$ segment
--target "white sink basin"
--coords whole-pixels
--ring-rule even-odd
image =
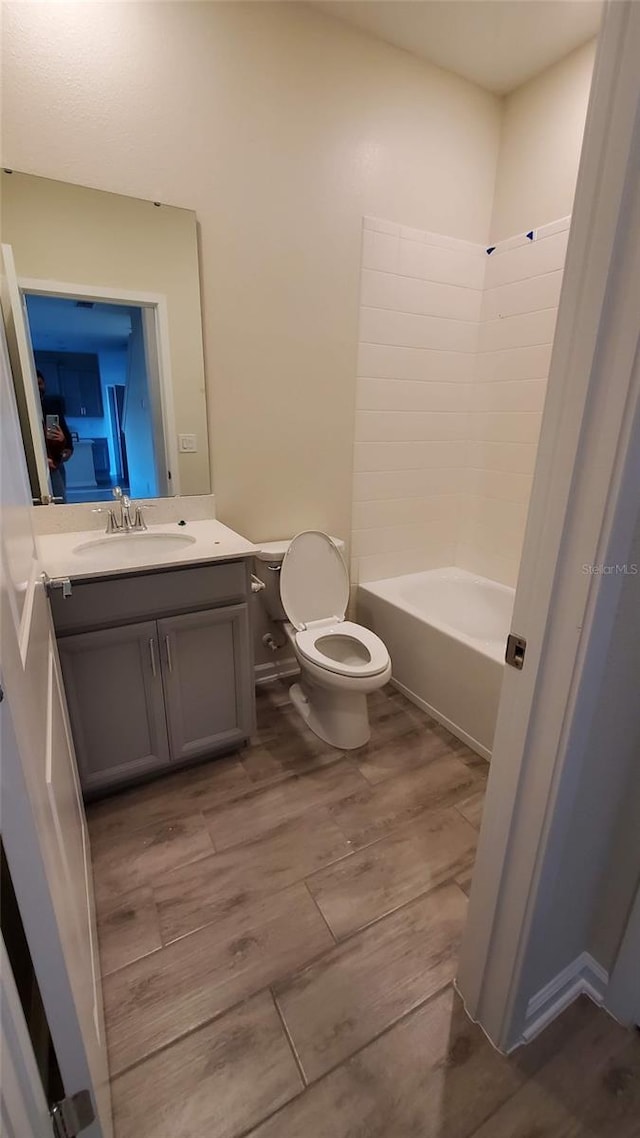
[[[139,558],[148,555],[153,558],[175,553],[194,543],[196,539],[192,536],[187,534],[139,532],[138,533],[115,534],[83,542],[73,548],[73,554],[78,557],[88,559],[98,557],[103,565],[121,564],[126,557]]]

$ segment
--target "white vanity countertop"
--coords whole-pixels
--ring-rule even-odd
[[[43,570],[51,578],[86,579],[171,567],[185,566],[251,557],[256,553],[257,547],[217,520],[187,521],[183,527],[174,522],[149,527],[147,532],[108,535],[96,530],[42,535],[37,537],[37,546]],[[163,538],[177,536],[194,539],[173,550],[163,549]]]

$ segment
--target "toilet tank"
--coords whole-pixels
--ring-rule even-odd
[[[264,583],[265,588],[260,594],[268,614],[273,621],[287,621],[288,617],[281,602],[280,593],[280,569],[291,539],[285,539],[277,541],[263,543],[259,551],[255,554],[254,563],[254,574]],[[332,538],[344,557],[344,542],[336,538]]]
[[[290,539],[264,543],[254,557],[254,569],[256,576],[264,583],[265,588],[260,594],[268,614],[274,621],[287,621],[287,617],[280,598],[280,570],[285,553],[290,543]]]

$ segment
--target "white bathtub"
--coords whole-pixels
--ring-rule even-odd
[[[406,695],[485,758],[490,759],[504,665],[504,653],[511,620],[514,596],[513,589],[457,568],[442,568],[360,585],[358,591],[358,621],[378,634],[386,644],[391,656],[393,672],[392,682]]]

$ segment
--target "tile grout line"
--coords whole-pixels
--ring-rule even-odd
[[[332,951],[339,943],[338,939],[321,909],[309,886],[307,878],[303,878],[303,883],[306,891],[315,909],[319,915],[327,929],[332,939],[333,943],[331,949],[326,949],[327,952]],[[353,856],[354,851],[346,856],[348,857]],[[326,868],[331,867],[323,867],[323,869],[316,872],[321,872]]]
[[[416,1013],[450,988],[456,993],[451,980],[420,1003],[407,1011],[382,1031],[328,1070],[324,1072],[285,1103],[271,1111],[258,1122],[240,1132],[233,1138],[250,1138],[254,1132],[298,1099],[302,1097],[337,1071],[348,1064],[371,1045],[392,1031],[407,1018]],[[521,1084],[508,1093],[499,1105],[491,1109],[475,1128],[466,1137],[474,1138],[490,1119],[496,1115],[532,1082],[537,1075],[556,1059],[564,1044],[559,1041],[548,1057],[535,1066],[531,1074],[524,1078]],[[580,1035],[579,1030],[571,1033],[571,1038],[575,1034]],[[467,1018],[469,1023],[475,1026],[471,1020]]]
[[[298,1093],[302,1095],[309,1085],[305,1075],[301,1060],[299,1056],[292,1037],[272,985],[269,985],[269,990],[274,1006],[284,1034],[294,1059],[295,1064],[301,1079],[302,1085],[301,1089]]]
[[[318,953],[298,969],[253,991],[191,1028],[185,1031],[114,1073],[109,1070],[109,1080],[110,1084],[193,1035],[242,1007],[251,1000],[268,991],[280,1012],[273,990],[275,984],[284,984],[319,963],[329,953],[342,946],[363,930],[358,929],[343,940],[335,943]],[[442,987],[404,1012],[343,1060],[333,1066],[330,1070],[334,1070],[402,1020],[451,985],[453,981],[447,981]],[[330,1072],[326,1071],[316,1080],[308,1083],[303,1076],[305,1090]],[[364,928],[368,928],[385,918],[381,917]],[[455,884],[453,877],[450,883]],[[412,901],[420,899],[414,897]]]
[[[273,997],[277,1001],[273,993],[273,984],[283,985],[291,981],[297,976],[314,967],[337,948],[342,948],[362,933],[374,927],[402,910],[423,899],[430,894],[449,885],[455,885],[467,900],[467,896],[455,880],[453,875],[437,885],[409,899],[401,905],[390,911],[374,918],[366,924],[357,928],[338,940],[327,925],[334,943],[320,951],[299,967],[240,999],[207,1019],[156,1048],[137,1060],[110,1076],[110,1081],[120,1077],[193,1034],[245,1004],[251,999],[265,991],[270,991]],[[372,1042],[374,1038],[378,1038],[417,1007],[426,1002],[438,993],[436,992],[403,1013],[398,1019],[394,1020],[368,1042]],[[444,990],[452,981],[448,981],[438,992]],[[364,1043],[358,1050],[368,1045]],[[321,912],[325,925],[327,922]]]
[[[464,821],[473,829],[476,834],[480,834],[480,826],[477,826],[468,819],[462,812],[458,804],[453,803],[453,807],[457,812],[463,821]],[[486,787],[484,792],[486,795]]]
[[[263,988],[259,988],[257,992],[253,992],[249,995],[238,1001],[228,1007],[221,1010],[213,1016],[199,1024],[192,1029],[183,1033],[142,1057],[121,1070],[112,1077],[116,1079],[139,1066],[156,1055],[166,1050],[186,1037],[203,1028],[209,1023],[213,1022],[230,1012],[235,1008],[242,1005],[262,991],[266,990]],[[308,886],[304,878],[299,879],[299,881],[304,883],[306,890],[311,897],[314,904],[314,908],[319,912],[324,922],[329,929],[332,940],[335,943],[330,947],[325,949],[315,957],[313,958],[300,968],[296,969],[293,973],[289,973],[289,977],[283,977],[281,982],[285,982],[287,978],[290,978],[300,972],[311,966],[329,952],[332,951],[336,944],[341,944],[346,943],[354,937],[360,932],[376,923],[385,919],[385,917],[391,915],[391,912],[395,912],[404,907],[404,905],[410,905],[412,902],[417,901],[422,894],[420,894],[415,897],[408,899],[403,906],[399,906],[394,910],[388,913],[381,914],[378,918],[366,925],[353,930],[349,935],[339,942],[328,925],[315,899],[311,894]],[[314,806],[309,808],[309,810],[323,808],[329,810],[331,806],[335,804],[331,802],[326,803],[314,804]],[[340,858],[336,859],[336,861],[344,860],[354,853],[360,852],[360,850],[351,850],[345,854]],[[206,857],[213,856],[210,854],[205,854],[185,864],[194,864]],[[345,838],[348,841],[341,827],[333,820],[336,827]],[[374,839],[374,843],[379,840],[383,840],[388,834],[382,834],[379,839]],[[450,880],[455,883],[453,878],[449,878],[439,884],[441,885],[446,884],[448,880]],[[391,1027],[394,1025],[392,1023],[384,1028],[382,1034]],[[122,969],[117,969],[107,975],[111,976]],[[399,827],[393,826],[389,832],[390,833]],[[356,764],[352,763],[350,765],[356,769],[358,769]],[[199,930],[191,930],[191,933],[184,935],[190,935]],[[339,756],[338,760],[346,756]],[[273,999],[273,990],[270,988]],[[335,862],[329,863],[327,865],[335,864]],[[414,1009],[410,1009],[409,1012],[402,1014],[407,1014]],[[128,965],[124,965],[123,968],[129,967]],[[298,819],[302,815],[297,815]],[[434,886],[434,888],[438,888],[440,886]],[[365,784],[367,781],[365,778],[364,780]],[[400,823],[401,827],[404,823]],[[428,890],[425,892],[429,892],[432,890]],[[160,951],[156,949],[154,952]],[[144,955],[152,955],[153,953]],[[137,959],[145,959],[141,957]],[[363,1043],[363,1047],[367,1045]],[[302,812],[307,814],[307,811]],[[325,866],[321,868],[328,868]],[[199,813],[203,813],[200,810]]]
[[[334,933],[328,925],[336,944],[324,952],[332,952],[334,947],[341,948],[346,945],[358,935],[368,931],[387,919],[398,914],[413,904],[426,899],[430,895],[451,885],[460,888],[455,873],[451,873],[440,881],[427,887],[394,907],[372,918],[356,928],[351,930],[341,937]],[[303,972],[319,963],[321,955],[307,965],[303,965],[298,972]],[[284,983],[288,980],[293,979],[297,973],[293,974],[277,983]]]
[[[275,891],[270,896],[276,896],[284,891],[297,885],[303,885],[317,911],[321,917],[331,936],[333,943],[312,956],[300,966],[271,982],[280,984],[290,981],[297,975],[316,965],[328,952],[332,952],[337,947],[342,947],[361,933],[380,923],[390,916],[418,901],[449,883],[456,883],[453,875],[435,885],[421,891],[395,907],[380,914],[354,929],[344,936],[339,938],[333,932],[309,888],[306,877],[302,877]],[[109,979],[114,976],[139,962],[157,954],[170,947],[181,942],[215,924],[215,919],[210,921],[157,948],[105,975]],[[368,845],[353,850],[334,861],[307,875],[310,877],[372,847],[389,835],[384,835]],[[224,1009],[184,1034],[189,1034],[241,1004],[252,996],[247,996]],[[449,807],[434,807],[434,812],[440,809],[448,809]],[[162,1046],[156,1050],[164,1050],[170,1043]],[[185,1035],[180,1035],[175,1038],[180,1040]],[[419,816],[411,821],[418,821]],[[425,813],[432,812],[428,809]],[[265,990],[262,988],[257,991]]]
[[[234,1138],[249,1138],[256,1130],[289,1106],[293,1102],[303,1097],[341,1068],[345,1066],[357,1057],[371,1045],[382,1038],[409,1017],[423,1008],[440,996],[449,988],[453,990],[452,981],[448,981],[439,989],[403,1013],[389,1024],[381,1031],[372,1037],[339,1062],[334,1065],[310,1082],[305,1082],[303,1089],[285,1103],[270,1112],[256,1123],[238,1133]],[[467,1138],[474,1138],[471,1134]]]

